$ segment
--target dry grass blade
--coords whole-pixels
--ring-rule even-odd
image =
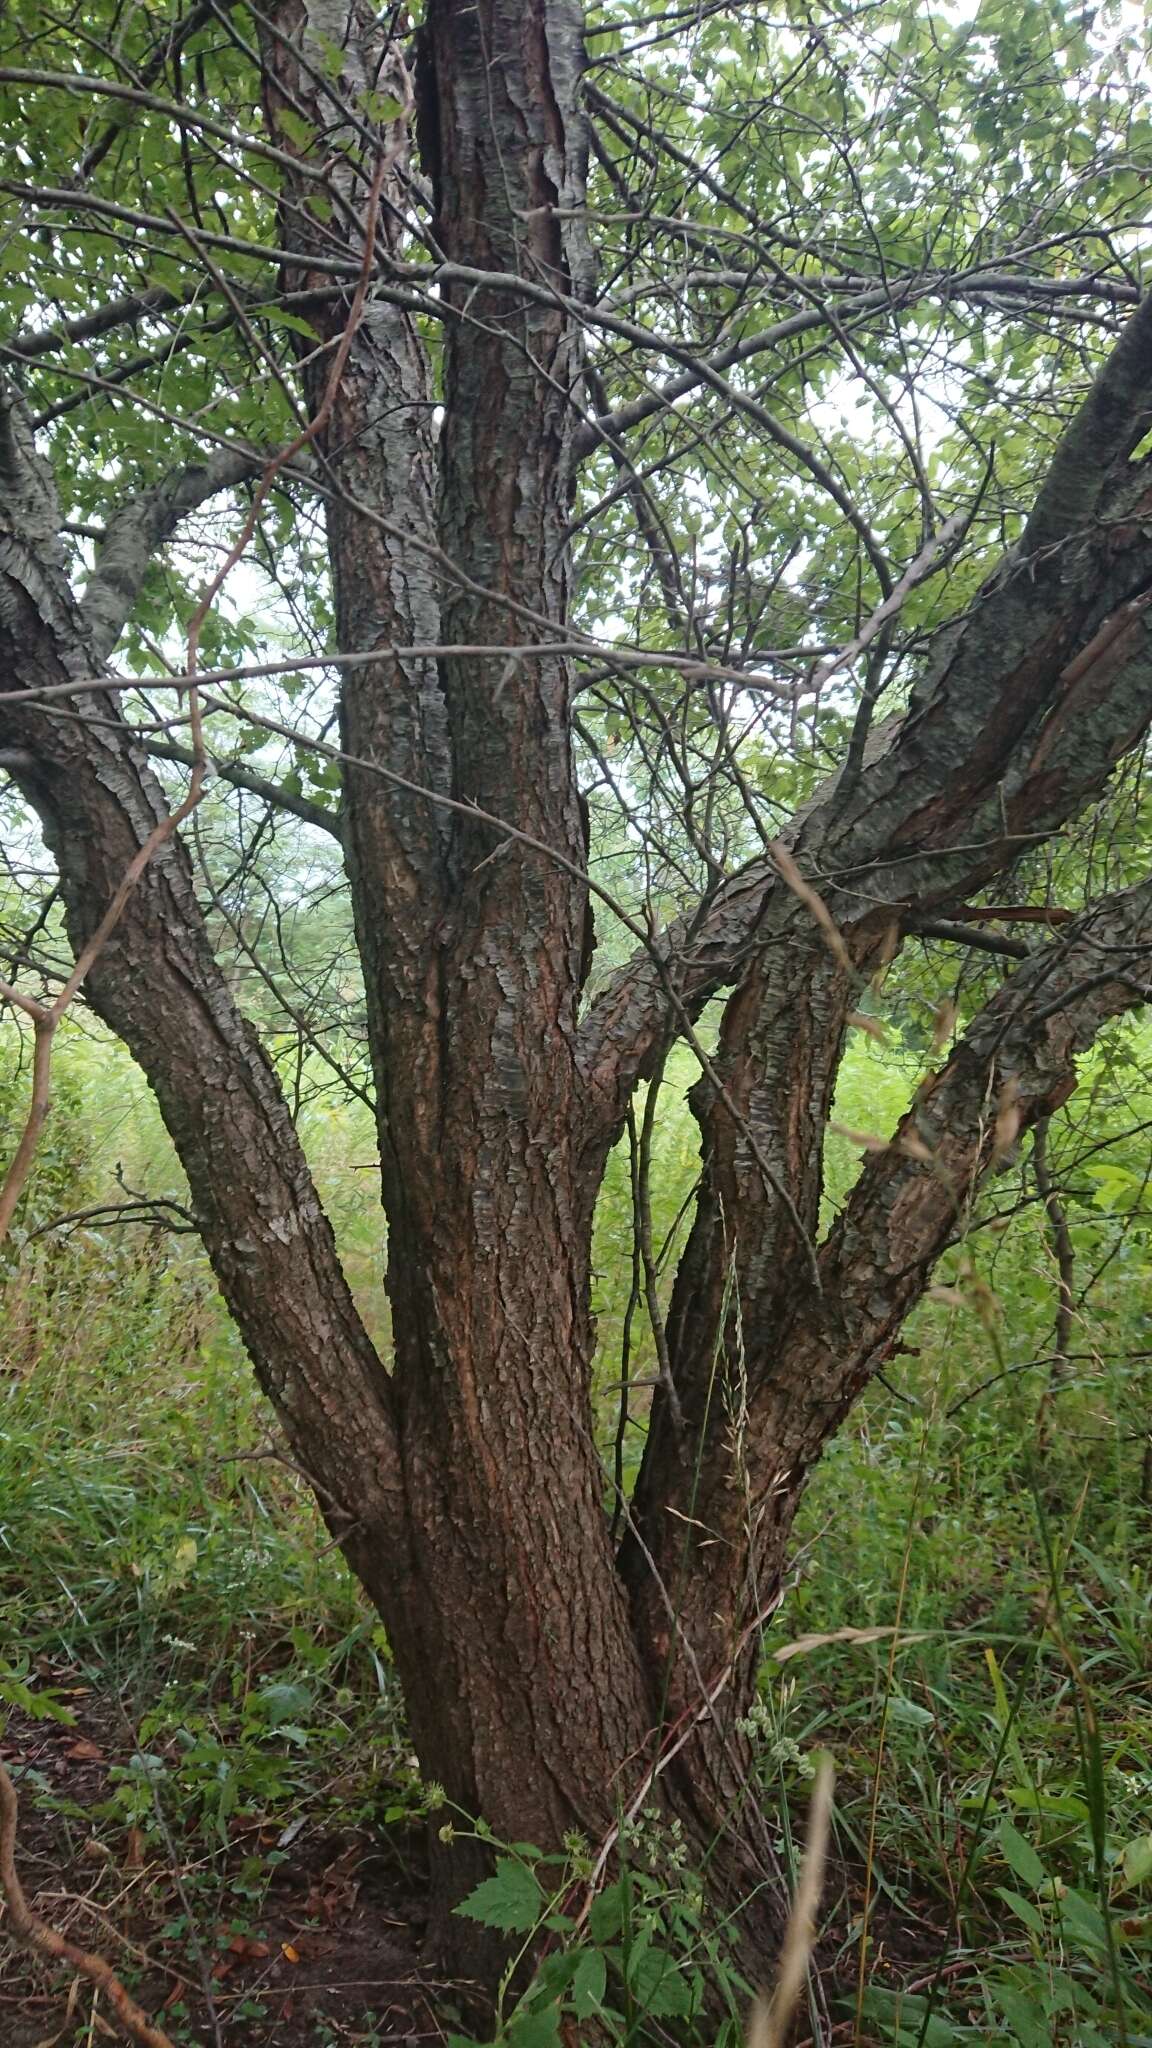
[[[819,1763],[811,1798],[808,1835],[794,1900],[784,1937],[775,1989],[770,2002],[758,2004],[750,2018],[747,2048],[783,2048],[790,2022],[805,1979],[815,1938],[817,1912],[821,1895],[830,1827],[834,1770],[831,1757],[825,1754]]]
[[[769,853],[787,887],[810,912],[822,931],[834,956],[843,967],[850,970],[852,963],[844,938],[821,896],[804,878],[790,853],[778,839],[769,844]]]
[[[882,1137],[877,1134],[863,1132],[837,1121],[831,1121],[827,1127],[830,1132],[869,1152],[879,1153],[888,1151],[891,1146],[891,1139]]]
[[[993,1164],[1005,1158],[1010,1154],[1021,1127],[1022,1115],[1018,1102],[1019,1092],[1019,1082],[1015,1076],[1009,1076],[1004,1082],[997,1099],[993,1152]]]
[[[939,1053],[952,1037],[958,1014],[957,1005],[951,997],[947,997],[939,1005],[934,1014],[932,1044],[933,1053]]]
[[[922,1635],[908,1635],[891,1625],[863,1628],[844,1627],[830,1632],[807,1634],[777,1648],[771,1653],[773,1661],[784,1663],[818,1648],[837,1643],[865,1644],[887,1639],[899,1633],[904,1644],[925,1640]]]

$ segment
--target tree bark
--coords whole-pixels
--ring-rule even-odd
[[[405,1517],[405,1581],[381,1596],[423,1769],[465,1813],[482,1813],[498,1834],[555,1846],[573,1829],[596,1839],[612,1823],[618,1762],[643,1746],[649,1714],[622,1588],[613,1569],[590,1413],[589,1218],[574,1151],[574,1047],[586,911],[585,846],[571,735],[571,675],[563,660],[498,654],[403,666],[392,657],[358,671],[342,692],[349,881],[365,975],[380,1136]],[[562,310],[451,287],[438,467],[426,346],[407,312],[378,303],[360,328],[326,436],[328,527],[340,647],[446,642],[504,648],[537,638],[522,610],[565,618],[573,381],[579,377],[578,337]],[[438,244],[455,262],[573,285],[564,235],[548,216],[581,149],[573,94],[579,70],[579,28],[571,11],[539,0],[532,6],[431,7],[420,77]],[[322,89],[295,60],[324,26],[325,9],[293,4],[267,60],[278,91],[331,127]],[[400,97],[407,86],[370,10],[357,12],[337,90],[352,101],[385,64]],[[373,765],[499,815],[561,854],[568,867],[373,775]],[[391,155],[382,238],[396,250],[408,162],[403,120],[381,140]],[[442,1910],[458,1899],[470,1859],[437,1851]],[[385,528],[400,503],[423,555]],[[372,164],[346,185],[362,208]],[[298,240],[303,208],[285,212],[282,233]],[[440,1941],[467,1931],[440,1912]],[[323,369],[309,380],[314,410]]]
[[[841,934],[838,950],[771,859],[724,888],[694,933],[669,945],[663,973],[693,1010],[725,979],[737,982],[725,1008],[714,1072],[692,1094],[701,1128],[703,1170],[692,1230],[677,1275],[668,1330],[672,1379],[701,1449],[687,1467],[666,1392],[657,1390],[637,1493],[638,1527],[663,1576],[678,1570],[690,1610],[683,1623],[701,1661],[712,1665],[741,1633],[765,1583],[765,1565],[749,1529],[764,1516],[766,1556],[792,1525],[795,1462],[764,1389],[802,1390],[809,1360],[786,1349],[799,1273],[814,1284],[824,1136],[849,1015],[873,962],[894,952],[910,917],[955,906],[1071,816],[1146,728],[1152,706],[1152,656],[1147,625],[1152,577],[1143,522],[1152,503],[1152,465],[1125,460],[1142,431],[1152,373],[1152,300],[1138,312],[1060,447],[1019,548],[989,581],[969,613],[946,632],[904,715],[871,737],[854,775],[850,759],[785,832],[793,866],[819,895]],[[605,1143],[629,1073],[644,1072],[669,1006],[648,960],[619,975],[586,1018],[582,1049],[599,1109],[590,1143]],[[663,1647],[667,1625],[636,1547],[626,1547],[625,1568],[635,1589],[641,1633]],[[623,1059],[601,1065],[603,1047],[621,1042]]]
[[[1074,1054],[1110,1014],[1144,997],[1152,911],[1148,886],[1109,901],[1022,962],[863,1173],[826,1242],[817,1244],[825,1130],[850,1017],[868,975],[916,919],[947,918],[1094,795],[1152,721],[1152,467],[1131,462],[1152,398],[1152,300],[1136,314],[1059,451],[1022,540],[963,617],[938,636],[905,712],[872,735],[860,725],[843,766],[783,834],[784,852],[752,864],[638,953],[581,1013],[589,905],[569,662],[538,647],[568,634],[570,517],[582,413],[580,305],[588,294],[579,10],[568,0],[429,0],[417,90],[433,214],[424,222],[410,149],[412,80],[370,0],[287,0],[259,13],[261,92],[278,159],[286,291],[318,294],[300,376],[308,413],[319,413],[350,307],[331,296],[331,231],[310,204],[321,156],[342,238],[390,288],[368,298],[316,450],[340,651],[372,657],[342,684],[343,847],[364,977],[380,1145],[393,1349],[386,1369],[360,1322],[275,1076],[211,955],[186,850],[173,840],[149,870],[91,976],[89,999],[146,1070],[183,1164],[220,1288],[324,1510],[389,1631],[423,1774],[501,1837],[556,1850],[572,1829],[597,1842],[651,1778],[700,1843],[720,1826],[735,1840],[748,1763],[735,1727],[755,1683],[759,1620],[780,1590],[793,1518],[811,1465],[890,1347],[1005,1138],[1052,1112],[1074,1084]],[[59,570],[52,492],[13,400],[0,446],[0,658],[27,700],[4,691],[0,737],[57,858],[72,944],[82,946],[165,800],[115,697],[86,692],[59,717],[35,695],[100,673],[154,551],[190,507],[262,466],[257,453],[165,478],[114,520],[82,605]],[[592,1412],[591,1227],[602,1171],[637,1087],[713,996],[728,989],[718,1051],[692,1096],[701,1131],[702,1182],[667,1321],[667,1365],[622,1546],[614,1556]],[[477,1874],[475,1855],[436,1843],[435,1941],[448,1964],[475,1961],[467,1927],[449,1911]],[[418,222],[443,271],[439,349],[395,288]]]
[[[367,1558],[373,1525],[393,1522],[400,1481],[390,1385],[354,1304],[274,1071],[250,1026],[240,1016],[209,944],[186,850],[174,837],[149,866],[84,986],[89,1003],[135,1055],[151,1083],[189,1182],[197,1221],[218,1281],[302,1466],[314,1479],[322,1508],[353,1560]],[[77,954],[94,931],[132,858],[166,810],[166,799],[113,696],[87,693],[63,717],[9,696],[0,709],[0,741],[21,760],[15,774],[58,865],[70,941]],[[99,671],[84,621],[55,557],[57,514],[50,479],[34,455],[16,394],[0,392],[0,461],[5,489],[0,524],[0,661],[27,692],[58,688]]]

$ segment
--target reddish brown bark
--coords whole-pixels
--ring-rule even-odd
[[[349,875],[368,993],[381,1143],[406,1529],[404,1583],[375,1591],[389,1624],[423,1767],[465,1811],[482,1812],[499,1834],[555,1843],[573,1827],[594,1837],[611,1823],[619,1760],[643,1747],[649,1712],[601,1505],[602,1480],[590,1424],[589,1236],[575,1153],[574,1047],[586,908],[583,827],[574,766],[567,664],[504,653],[411,668],[391,659],[360,671],[343,693],[345,741],[351,754],[498,814],[564,856],[567,868],[354,767],[345,786]],[[327,440],[336,488],[328,517],[340,645],[358,650],[383,642],[511,645],[538,637],[506,602],[563,619],[567,609],[565,528],[572,488],[568,383],[579,372],[576,338],[563,312],[459,290],[468,321],[448,326],[437,496],[427,359],[411,318],[379,305],[359,338]],[[562,234],[546,218],[558,159],[579,148],[564,128],[572,49],[549,48],[545,6],[430,11],[421,92],[437,113],[425,167],[435,183],[435,239],[458,263],[571,282]],[[383,54],[368,12],[340,85],[352,92]],[[362,515],[366,504],[385,518],[398,502],[430,551],[422,556]],[[312,103],[288,45],[269,56],[296,102]],[[280,19],[297,41],[307,33],[300,7]],[[408,162],[397,137],[396,192]],[[434,548],[456,576],[433,573]]]
[[[702,1726],[660,1782],[699,1838],[733,1814],[743,1761],[732,1727],[755,1676],[756,1619],[777,1590],[806,1473],[891,1344],[992,1158],[994,1105],[1010,1081],[1022,1126],[1049,1113],[1073,1085],[1075,1048],[1141,991],[1152,930],[1148,891],[1135,891],[1041,941],[920,1097],[894,1147],[870,1161],[833,1232],[816,1252],[825,1128],[849,1016],[874,961],[915,919],[948,918],[1097,790],[1152,720],[1150,467],[1128,464],[1152,400],[1152,301],[1133,320],[1055,460],[1020,548],[937,645],[906,713],[853,755],[784,835],[793,864],[836,920],[847,961],[772,859],[753,865],[627,964],[580,1017],[588,902],[568,663],[527,649],[564,629],[587,258],[575,215],[583,198],[579,18],[569,0],[431,0],[420,68],[422,170],[433,186],[432,244],[445,261],[443,355],[435,355],[398,289],[374,299],[355,335],[319,457],[340,649],[374,656],[343,685],[344,847],[366,993],[378,1118],[394,1350],[385,1366],[361,1326],[274,1075],[212,958],[186,852],[174,843],[148,874],[92,977],[91,1000],[147,1071],[186,1170],[206,1248],[261,1380],[392,1640],[423,1772],[502,1836],[555,1848],[573,1827],[597,1839],[644,1780],[670,1727]],[[709,997],[729,989],[715,1062],[694,1093],[704,1173],[666,1329],[675,1400],[658,1390],[628,1533],[615,1557],[592,1419],[591,1219],[603,1168],[637,1085]],[[361,255],[367,195],[384,153],[383,212],[372,260],[386,272],[408,255],[409,79],[368,0],[286,0],[262,18],[261,86],[269,129],[289,156],[323,136],[347,241]],[[79,608],[55,564],[51,496],[11,400],[0,521],[0,654],[26,691],[84,676],[107,652],[149,555],[185,510],[236,474],[165,481],[106,542],[106,574]],[[54,721],[33,701],[0,704],[0,737],[59,861],[72,943],[82,945],[164,799],[113,700],[86,698],[80,718]],[[302,167],[285,173],[279,233],[293,292],[328,280]],[[440,1855],[437,1936],[449,1956],[468,1930],[445,1910],[474,1873],[467,1855]],[[384,77],[395,103],[381,125],[349,116]],[[320,343],[341,333],[349,306],[329,297],[311,315]],[[393,648],[440,643],[481,652],[399,658]],[[300,380],[313,411],[325,376],[317,357]],[[734,1663],[716,1717],[703,1701]]]

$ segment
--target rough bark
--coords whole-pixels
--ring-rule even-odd
[[[923,1295],[937,1260],[969,1212],[989,1169],[1015,1149],[1023,1135],[1064,1103],[1076,1086],[1075,1057],[1090,1044],[1106,1021],[1152,995],[1152,884],[1146,883],[1100,903],[1018,967],[937,1071],[926,1078],[887,1148],[872,1155],[817,1255],[815,1271],[792,1259],[773,1289],[774,1317],[770,1352],[717,1360],[710,1392],[716,1427],[703,1417],[698,1439],[704,1444],[689,1501],[692,1521],[677,1520],[681,1623],[689,1639],[716,1654],[725,1640],[734,1648],[751,1617],[773,1597],[784,1569],[792,1524],[810,1469],[871,1377],[883,1366],[907,1316]],[[624,1564],[633,1585],[639,1627],[668,1660],[667,1620],[651,1593],[649,1572],[626,1550]],[[658,1543],[652,1492],[642,1494],[641,1527]],[[672,1656],[673,1699],[691,1699],[691,1684]],[[667,1423],[650,1437],[653,1463],[667,1442]],[[733,1286],[739,1291],[743,1274],[737,1254]],[[708,1454],[722,1430],[722,1449]]]
[[[342,685],[343,843],[364,979],[376,1091],[394,1340],[389,1374],[361,1326],[275,1078],[210,953],[185,850],[173,841],[149,871],[91,978],[90,1000],[145,1067],[179,1151],[219,1285],[324,1508],[390,1632],[423,1772],[501,1835],[555,1849],[571,1828],[599,1837],[651,1766],[657,1742],[702,1712],[701,1732],[661,1781],[700,1840],[740,1802],[743,1759],[732,1725],[755,1677],[756,1619],[779,1586],[793,1516],[810,1466],[888,1349],[993,1158],[997,1105],[1010,1098],[1020,1129],[1050,1113],[1074,1083],[1074,1054],[1110,1014],[1143,996],[1152,914],[1147,887],[1110,902],[1022,963],[863,1174],[828,1241],[816,1249],[825,1128],[850,1013],[875,959],[915,922],[943,920],[1096,792],[1152,721],[1152,468],[1127,460],[1147,425],[1152,381],[1152,300],[1138,312],[1059,451],[1022,540],[965,616],[939,635],[904,714],[864,741],[784,835],[789,859],[754,863],[629,962],[580,1017],[588,903],[568,664],[530,651],[543,617],[564,637],[582,357],[577,308],[587,292],[579,10],[567,0],[430,0],[419,70],[422,167],[432,186],[431,246],[445,258],[439,350],[394,288],[368,300],[317,450],[341,651],[375,656]],[[402,273],[415,210],[409,74],[368,0],[288,0],[259,12],[261,93],[279,156],[284,289],[309,306],[320,353],[305,347],[301,389],[314,417],[349,310],[331,279],[354,275],[379,200],[372,264]],[[704,1172],[666,1332],[675,1399],[658,1389],[628,1535],[614,1558],[591,1422],[590,1220],[604,1165],[637,1085],[711,996],[729,988],[717,1056],[695,1093]],[[59,570],[52,492],[12,404],[0,450],[0,658],[25,692],[87,677],[112,648],[152,556],[187,510],[260,465],[243,454],[162,479],[115,519],[81,604]],[[165,799],[113,697],[83,696],[65,718],[5,695],[0,740],[57,856],[73,944],[90,932]],[[308,196],[319,149],[351,259],[338,263]],[[440,1864],[442,1909],[474,1874],[466,1858]],[[819,892],[842,937],[831,947],[803,890]],[[395,645],[479,650],[400,660]],[[733,1665],[714,1723],[702,1704]],[[441,1949],[468,1929],[440,1911]],[[506,819],[505,838],[462,805]]]
[[[704,1169],[692,1228],[677,1276],[668,1331],[672,1380],[701,1447],[686,1464],[668,1397],[658,1390],[636,1496],[640,1533],[664,1575],[680,1573],[694,1617],[684,1624],[700,1658],[714,1663],[753,1613],[764,1564],[745,1530],[766,1513],[769,1525],[791,1523],[790,1460],[755,1401],[768,1382],[802,1386],[806,1357],[791,1363],[785,1339],[798,1272],[810,1269],[819,1213],[823,1140],[848,1017],[876,954],[895,947],[910,918],[957,905],[1072,815],[1146,729],[1152,712],[1151,561],[1145,523],[1152,504],[1152,466],[1125,461],[1143,430],[1152,371],[1152,302],[1145,302],[1059,448],[1020,548],[1003,563],[968,614],[946,631],[903,716],[874,736],[854,775],[850,760],[785,834],[794,863],[823,900],[843,937],[843,959],[770,859],[723,891],[696,934],[670,946],[664,973],[693,1008],[727,979],[737,983],[725,1009],[715,1070],[723,1095],[706,1076],[695,1091]],[[613,1098],[650,1059],[669,1006],[650,960],[620,974],[587,1018],[583,1048],[597,1101],[589,1143],[593,1149],[612,1133]],[[642,1626],[663,1647],[667,1625],[648,1570],[630,1549],[624,1566],[637,1589]],[[624,1045],[601,1090],[601,1047]],[[752,1483],[744,1445],[759,1445],[761,1479]],[[685,1545],[682,1517],[699,1523],[699,1541]],[[731,1418],[759,1412],[755,1429]]]
[[[90,974],[85,991],[93,1007],[133,1052],[152,1084],[189,1181],[197,1221],[219,1283],[303,1467],[314,1477],[322,1507],[353,1558],[362,1557],[370,1528],[384,1517],[390,1521],[399,1480],[387,1377],[361,1323],[271,1064],[237,1009],[209,944],[185,848],[172,839],[147,870],[124,917]],[[112,696],[86,695],[63,717],[9,698],[0,709],[0,743],[21,759],[16,773],[58,864],[70,939],[77,953],[95,928],[133,856],[165,811],[165,797]],[[55,688],[98,670],[82,617],[55,556],[56,510],[50,479],[34,455],[16,396],[7,392],[0,417],[4,501],[0,513],[0,664],[24,689]]]
[[[349,877],[366,980],[387,1217],[396,1399],[405,1493],[407,1579],[383,1601],[423,1767],[465,1811],[482,1812],[498,1833],[555,1844],[573,1827],[595,1836],[611,1823],[618,1760],[643,1744],[649,1714],[601,1507],[601,1478],[590,1426],[589,1241],[573,1155],[574,1044],[586,893],[572,872],[355,766],[344,785]],[[562,619],[567,611],[565,525],[572,492],[570,383],[580,372],[576,338],[562,310],[454,290],[446,347],[438,493],[426,345],[408,313],[377,303],[357,335],[324,444],[331,485],[328,524],[340,645],[517,643],[520,604]],[[437,243],[455,261],[573,287],[568,254],[547,210],[561,195],[580,148],[573,95],[579,67],[579,27],[571,11],[540,1],[532,7],[431,8],[420,76]],[[571,677],[563,661],[500,655],[403,667],[392,657],[359,671],[343,688],[343,734],[350,754],[504,817],[582,868],[585,849],[570,730]],[[321,120],[323,91],[294,56],[332,26],[331,7],[282,10],[268,65],[278,88]],[[401,100],[408,88],[370,10],[356,13],[337,90],[353,102],[385,62]],[[408,161],[405,116],[380,138],[390,157],[381,238],[398,250]],[[446,580],[383,524],[401,503],[407,524],[457,572]],[[350,205],[364,204],[371,159],[345,180]],[[297,236],[301,212],[285,213],[283,236]]]

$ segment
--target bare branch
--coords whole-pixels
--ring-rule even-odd
[[[101,664],[112,651],[131,612],[156,549],[169,539],[185,516],[214,497],[259,474],[269,462],[267,453],[218,450],[202,464],[189,465],[173,472],[132,499],[109,519],[79,610],[95,661]]]
[[[146,318],[177,309],[191,298],[193,292],[178,294],[164,287],[153,287],[109,302],[92,313],[81,315],[52,327],[17,334],[4,344],[10,355],[30,360],[54,353],[76,342],[94,339],[124,326],[134,326]]]
[[[1027,958],[1031,949],[1024,942],[986,931],[979,927],[943,919],[917,918],[909,920],[908,931],[924,937],[937,939],[1001,957],[1019,960]]]
[[[342,831],[339,813],[292,791],[251,769],[241,761],[223,761],[209,754],[209,773],[239,789],[254,795],[269,805],[295,816],[306,823],[341,841]],[[152,758],[165,759],[191,767],[194,759],[192,750],[175,742],[159,740],[144,736],[139,743]]]

